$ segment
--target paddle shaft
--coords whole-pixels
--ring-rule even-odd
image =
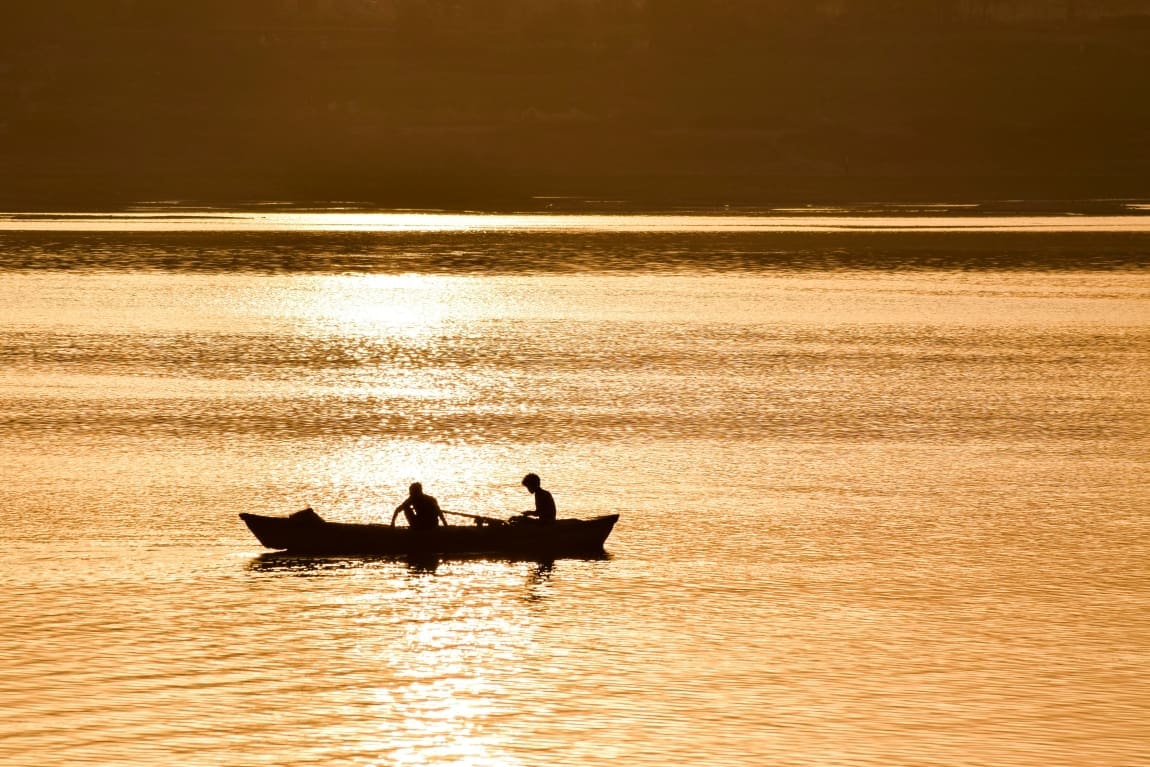
[[[452,511],[441,510],[443,514],[448,514],[467,518],[491,524],[505,524],[505,521],[500,519],[478,515]]]

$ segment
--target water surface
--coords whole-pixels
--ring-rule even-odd
[[[643,218],[539,227],[489,220],[442,228],[362,227],[355,221],[236,228],[199,216],[193,228],[128,225],[112,215],[93,228],[62,217],[7,218],[0,233],[0,441],[7,557],[0,564],[0,761],[5,764],[856,765],[1141,765],[1150,736],[1147,483],[1150,451],[1150,238],[1138,217],[1053,230],[1022,221],[964,232],[966,218],[828,231],[700,219],[662,228]],[[530,505],[518,478],[538,471],[566,516],[622,513],[604,559],[538,562],[294,558],[262,552],[235,514],[288,512],[309,504],[333,520],[385,519],[416,478],[449,509],[502,516]]]

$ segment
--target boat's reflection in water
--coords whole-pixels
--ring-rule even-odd
[[[398,574],[405,579],[438,577],[452,579],[471,579],[475,585],[499,572],[494,581],[506,583],[506,578],[524,578],[523,585],[527,587],[527,593],[519,595],[530,602],[540,601],[544,596],[557,566],[556,559],[520,558],[504,556],[415,554],[401,555],[303,555],[284,552],[268,552],[253,558],[247,565],[248,572],[307,578],[358,576],[375,570],[393,579]],[[612,556],[605,551],[562,559],[582,563],[609,561]]]
[[[476,562],[532,565],[531,571],[540,581],[549,579],[555,567],[555,559],[520,558],[503,555],[456,555],[448,556],[433,554],[385,555],[303,555],[284,552],[268,552],[253,558],[247,565],[247,571],[288,574],[306,577],[324,576],[344,571],[370,569],[382,566],[403,565],[412,575],[435,575],[444,563],[463,563]],[[611,556],[605,550],[575,557],[568,556],[563,559],[589,562],[610,560]]]

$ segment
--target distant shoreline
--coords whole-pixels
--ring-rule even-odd
[[[181,175],[158,177],[116,177],[104,172],[11,176],[0,192],[0,210],[8,212],[111,212],[140,207],[182,207],[237,210],[296,209],[413,210],[455,212],[561,212],[572,213],[753,212],[784,207],[895,205],[977,205],[988,212],[1118,214],[1124,202],[1150,201],[1150,180],[1139,176],[1044,176],[1007,177],[963,176],[872,176],[866,177],[673,175],[651,176],[487,176],[435,174],[394,174],[374,179],[269,179],[243,172],[228,178]]]

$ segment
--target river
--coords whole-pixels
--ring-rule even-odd
[[[947,209],[862,215],[513,216],[212,211],[0,216],[0,461],[5,549],[0,575],[0,763],[7,765],[687,765],[1121,767],[1146,764],[1150,739],[1150,378],[1150,216],[980,216]],[[503,516],[531,507],[519,478],[537,471],[565,516],[622,515],[601,559],[542,562],[283,557],[263,552],[236,514],[287,513],[309,505],[333,521],[383,521],[416,479],[448,510]]]

